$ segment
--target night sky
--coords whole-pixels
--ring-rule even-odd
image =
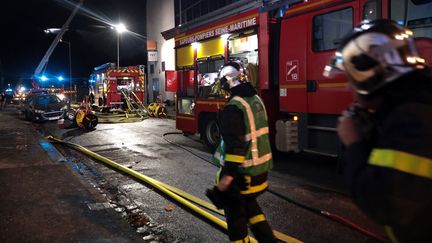
[[[71,42],[72,49],[72,73],[74,82],[81,83],[88,78],[94,67],[109,62],[117,62],[117,35],[106,22],[116,24],[120,21],[124,23],[128,29],[136,34],[128,33],[122,34],[120,42],[120,66],[144,64],[146,60],[146,41],[145,37],[146,29],[146,0],[85,0],[83,6],[85,10],[79,12],[72,21],[68,32],[64,35],[63,40]],[[66,21],[73,9],[68,0],[2,0],[0,16],[0,28],[2,32],[0,39],[0,79],[3,75],[3,86],[23,80],[30,79],[40,61],[56,36],[55,34],[45,34],[43,29],[52,28],[60,28]],[[51,57],[46,70],[46,75],[69,77],[68,45],[60,42]],[[103,21],[95,20],[94,17],[103,19]],[[79,0],[69,0],[76,4]],[[64,82],[68,82],[67,78]]]

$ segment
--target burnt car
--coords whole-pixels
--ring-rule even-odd
[[[24,103],[23,112],[26,118],[27,119],[33,121],[40,121],[57,120],[63,118],[67,109],[67,104],[56,95],[54,94],[37,94],[33,95],[28,95]]]

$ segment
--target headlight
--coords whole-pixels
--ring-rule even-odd
[[[65,98],[65,95],[63,94],[57,94],[57,97],[61,99],[62,100],[66,99]]]
[[[44,113],[44,110],[40,110],[36,109],[33,111],[36,113]]]
[[[68,109],[67,105],[65,105],[61,108],[62,112],[63,110],[67,110]]]

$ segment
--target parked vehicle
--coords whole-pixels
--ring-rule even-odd
[[[371,20],[379,18],[389,18],[411,29],[422,57],[430,64],[432,57],[432,35],[430,22],[432,18],[432,1],[372,0],[349,1],[337,0],[291,0],[287,1],[264,1],[261,8],[242,6],[243,13],[236,9],[204,22],[187,24],[162,32],[165,39],[175,38],[176,70],[166,71],[167,89],[171,87],[176,94],[177,109],[176,120],[176,128],[187,134],[200,133],[202,139],[211,147],[215,148],[220,137],[217,115],[218,110],[222,109],[226,101],[226,95],[217,88],[217,72],[221,65],[231,60],[241,60],[249,71],[249,78],[263,100],[269,117],[269,131],[270,137],[277,150],[285,152],[296,151],[305,151],[334,156],[340,155],[341,145],[336,133],[337,118],[353,101],[352,93],[348,88],[347,79],[342,75],[330,79],[323,77],[322,71],[333,55],[344,35],[362,20]]]
[[[66,103],[62,100],[55,94],[36,94],[28,96],[24,103],[23,112],[26,118],[27,119],[33,121],[40,121],[57,120],[63,118],[64,115],[68,108]]]
[[[90,79],[91,86],[89,92],[92,97],[90,101],[91,104],[95,104],[100,107],[105,107],[109,109],[116,107],[126,107],[125,98],[131,99],[133,102],[144,103],[144,92],[145,82],[144,67],[143,65],[139,65],[124,67],[118,67],[113,63],[107,63],[94,68],[96,70],[91,74]]]

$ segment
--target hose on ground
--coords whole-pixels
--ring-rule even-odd
[[[278,197],[291,203],[295,205],[310,211],[322,216],[333,220],[360,232],[361,233],[367,236],[375,239],[382,242],[388,242],[388,240],[381,236],[372,232],[345,218],[341,216],[324,210],[318,209],[297,201],[293,199],[286,196],[280,194],[273,190],[269,189],[267,191]],[[197,157],[215,166],[217,166],[209,160],[198,155],[189,149],[188,149],[183,146],[169,140],[164,136],[173,135],[181,135],[181,132],[169,132],[163,134],[164,139],[168,142],[185,150]]]
[[[59,143],[70,147],[99,161],[109,165],[110,166],[146,183],[157,189],[161,192],[175,200],[179,203],[212,222],[221,228],[227,230],[227,226],[226,222],[202,209],[197,206],[197,204],[217,213],[223,215],[221,211],[216,209],[213,205],[205,201],[174,187],[144,175],[136,171],[121,165],[113,161],[87,149],[77,144],[58,139],[51,136],[47,136],[46,139],[52,142]],[[274,231],[275,236],[280,240],[284,242],[295,243],[299,243],[301,241],[277,231]],[[250,236],[251,242],[258,242],[252,237]]]

